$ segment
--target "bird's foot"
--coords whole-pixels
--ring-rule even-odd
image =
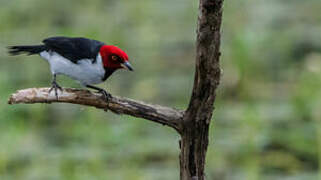
[[[105,90],[99,87],[94,86],[90,85],[86,85],[87,88],[90,88],[98,91],[98,93],[102,94],[102,97],[107,103],[111,100],[112,96],[112,95]]]
[[[51,88],[49,90],[49,95],[53,89],[55,92],[56,99],[58,100],[58,91],[57,93],[58,89],[62,92],[63,90],[61,86],[59,86],[57,82],[53,81],[52,84]]]
[[[105,90],[103,89],[99,89],[101,90],[97,90],[99,91],[97,92],[102,94],[102,98],[107,102],[109,102],[112,97],[112,95]]]

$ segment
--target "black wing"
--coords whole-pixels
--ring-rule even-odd
[[[92,59],[94,62],[96,59],[96,57],[100,49],[104,44],[102,42],[94,40],[84,38],[80,38],[58,37],[52,37],[44,40],[43,41],[43,42],[48,49],[56,52],[67,59],[68,59],[76,64],[78,60],[85,59]]]

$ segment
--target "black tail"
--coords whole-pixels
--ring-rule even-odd
[[[30,55],[37,54],[45,50],[46,50],[46,49],[45,45],[35,45],[31,46],[10,46],[8,47],[9,51],[10,54],[13,55],[18,55],[23,53],[27,53],[27,55]]]

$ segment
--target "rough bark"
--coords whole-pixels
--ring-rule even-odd
[[[222,18],[222,8],[223,0],[200,0],[197,35],[196,49],[196,66],[193,90],[188,109],[186,111],[183,118],[183,127],[181,131],[181,139],[180,146],[181,150],[180,159],[180,164],[181,180],[187,180],[196,179],[201,180],[205,179],[204,170],[206,153],[208,144],[208,133],[212,115],[215,98],[215,93],[220,81],[220,69],[219,65],[220,51],[220,30]]]
[[[222,8],[223,0],[200,0],[197,35],[196,65],[193,90],[189,105],[186,111],[182,111],[171,108],[158,105],[153,105],[138,101],[114,96],[108,103],[101,99],[100,94],[96,94],[86,90],[72,89],[64,89],[63,93],[59,94],[58,101],[55,96],[48,93],[49,88],[35,88],[20,90],[11,96],[8,103],[11,104],[25,103],[29,104],[34,103],[51,103],[55,102],[66,103],[70,103],[91,106],[101,109],[107,110],[108,109],[118,114],[125,114],[153,121],[174,128],[181,135],[180,146],[181,151],[180,156],[180,176],[181,180],[205,180],[205,175],[204,170],[206,153],[208,144],[208,140],[209,126],[211,121],[215,98],[215,91],[219,85],[220,77],[220,69],[219,65],[220,51],[220,32],[222,16]]]

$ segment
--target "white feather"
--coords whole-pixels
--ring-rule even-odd
[[[48,61],[52,74],[62,74],[67,76],[73,79],[78,81],[83,85],[97,84],[102,82],[102,78],[104,77],[105,72],[100,54],[99,53],[97,57],[95,63],[93,63],[91,59],[85,59],[77,61],[77,64],[72,62],[55,52],[42,51],[39,55]]]

